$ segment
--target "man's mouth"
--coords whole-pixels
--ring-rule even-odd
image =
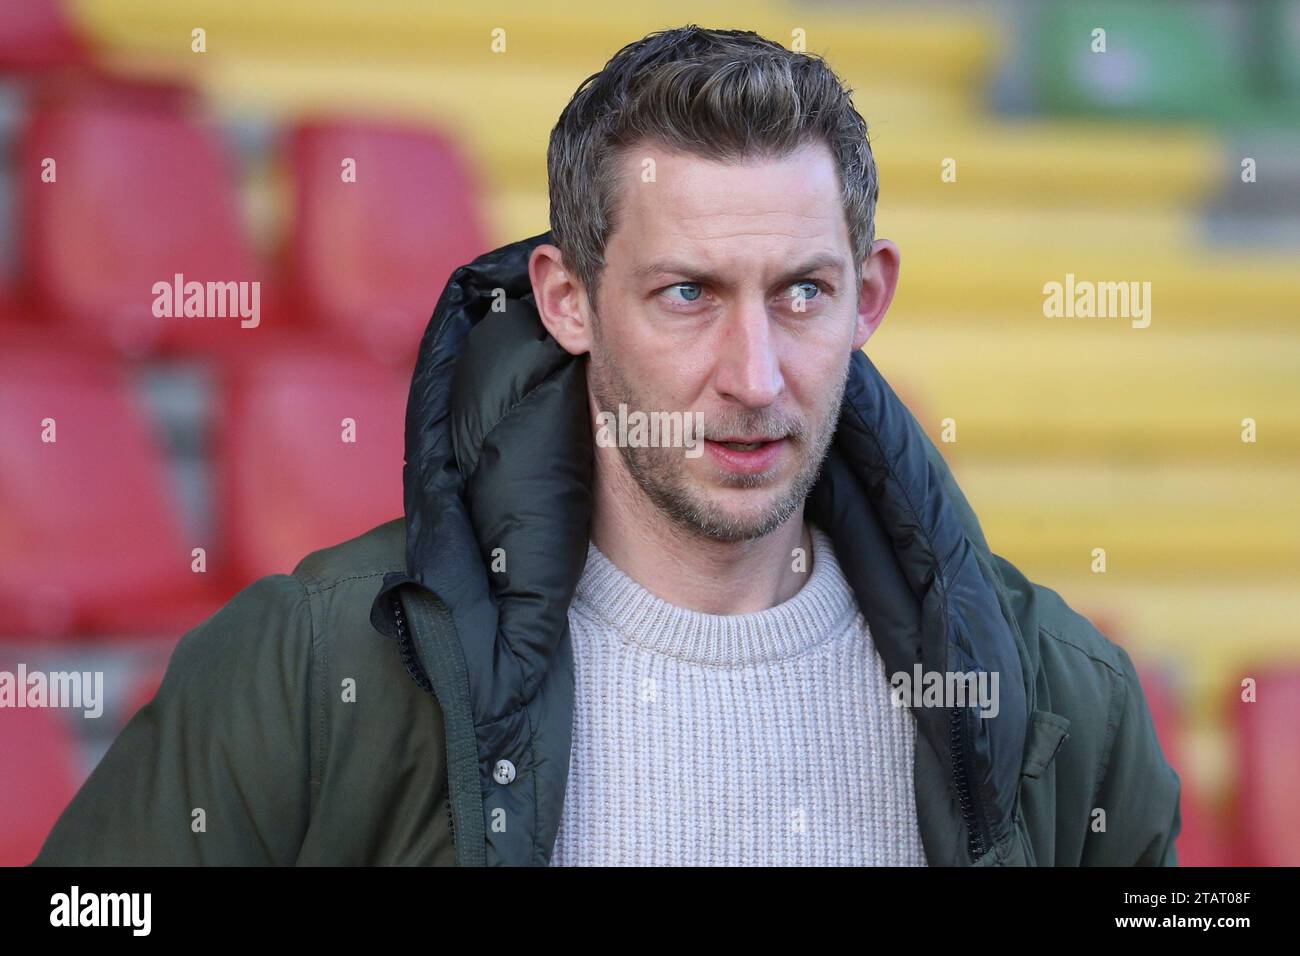
[[[727,471],[739,473],[754,474],[762,472],[775,465],[782,453],[786,442],[784,437],[770,438],[764,436],[738,435],[706,440],[706,446],[712,453],[713,460]]]

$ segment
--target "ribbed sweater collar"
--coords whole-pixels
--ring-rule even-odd
[[[589,543],[588,559],[573,600],[572,609],[611,628],[621,639],[655,653],[705,666],[742,667],[797,656],[832,639],[846,627],[858,610],[854,595],[835,558],[832,539],[810,523],[813,545],[812,563],[806,583],[791,599],[759,612],[734,615],[708,614],[674,605],[654,595],[616,566],[594,543]]]

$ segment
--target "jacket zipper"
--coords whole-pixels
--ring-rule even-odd
[[[979,821],[966,767],[964,740],[964,709],[954,707],[950,723],[950,748],[952,755],[955,779],[962,813],[968,834],[968,849],[973,861],[978,860],[989,848]]]
[[[432,684],[415,654],[407,629],[403,609],[399,598],[394,594],[391,600],[393,615],[397,633],[397,642],[402,663],[410,676],[424,691],[432,693]]]
[[[432,685],[412,647],[400,599],[394,594],[392,598],[392,607],[400,655],[404,667],[416,683],[425,691],[432,693]],[[446,810],[451,843],[455,846],[455,829],[449,793],[446,805]]]

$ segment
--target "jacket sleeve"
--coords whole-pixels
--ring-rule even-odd
[[[292,864],[298,853],[310,815],[312,625],[306,590],[294,576],[273,575],[254,582],[178,642],[156,697],[131,719],[53,827],[34,865],[219,865]]]
[[[1117,646],[1121,666],[1117,692],[1123,698],[1112,707],[1117,715],[1108,760],[1103,768],[1095,803],[1106,811],[1106,831],[1090,832],[1084,846],[1082,864],[1090,866],[1178,866],[1175,842],[1181,830],[1180,803],[1181,781],[1161,750],[1146,698],[1129,654]]]

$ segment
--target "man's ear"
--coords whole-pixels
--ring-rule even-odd
[[[560,249],[552,244],[542,244],[535,248],[529,257],[529,274],[539,315],[546,329],[565,350],[574,355],[583,355],[591,350],[591,337],[586,292],[575,276],[565,267]]]
[[[861,283],[853,343],[853,350],[860,350],[882,322],[891,303],[897,287],[900,265],[900,254],[896,245],[886,238],[874,241],[871,253],[863,263]]]

